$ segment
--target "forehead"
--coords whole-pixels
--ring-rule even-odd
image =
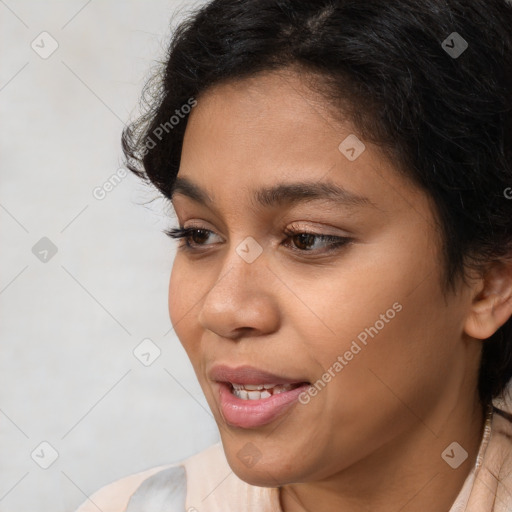
[[[261,205],[283,202],[292,196],[324,196],[354,206],[373,205],[385,210],[391,207],[409,208],[411,196],[423,194],[405,180],[379,148],[361,139],[349,119],[340,122],[340,115],[308,85],[312,81],[304,82],[299,75],[287,71],[261,74],[247,79],[221,84],[206,90],[198,99],[198,104],[191,113],[186,128],[178,177],[175,186],[176,197],[181,194],[204,204],[210,199],[217,203],[227,200],[233,205],[242,206],[242,200]],[[359,153],[355,159],[347,159],[345,140],[349,142]],[[417,210],[422,208],[421,202],[415,201]]]

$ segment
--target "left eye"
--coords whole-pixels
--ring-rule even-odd
[[[347,237],[321,234],[304,231],[287,229],[283,232],[287,237],[283,242],[283,246],[290,247],[292,251],[304,253],[307,252],[328,252],[336,249],[349,243],[351,239]],[[178,227],[164,231],[168,236],[174,239],[184,239],[186,242],[178,247],[193,251],[200,247],[210,245],[206,243],[211,236],[216,234],[212,231],[207,229],[194,227],[188,228]],[[319,240],[323,242],[321,246],[327,246],[327,249],[318,248],[318,244],[314,244]],[[285,243],[291,241],[293,245]]]
[[[351,240],[347,237],[342,237],[338,236],[321,234],[303,231],[289,230],[285,230],[285,233],[295,246],[291,250],[303,252],[316,252],[315,242],[319,240],[325,242],[321,245],[328,247],[327,251],[333,250],[346,244]]]

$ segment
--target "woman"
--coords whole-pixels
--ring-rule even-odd
[[[175,331],[189,356],[219,428],[222,442],[177,464],[151,469],[104,487],[78,510],[134,511],[358,511],[503,512],[512,510],[512,417],[506,387],[512,375],[512,7],[503,0],[368,0],[213,0],[180,25],[173,38],[158,94],[150,99],[147,114],[123,134],[128,167],[157,188],[172,203],[178,222],[167,234],[180,240],[169,285],[169,312]]]

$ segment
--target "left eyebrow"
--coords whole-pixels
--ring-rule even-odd
[[[320,200],[327,200],[339,204],[351,206],[376,206],[367,197],[361,196],[353,193],[333,183],[327,182],[298,182],[294,183],[284,183],[260,189],[255,192],[255,199],[260,205],[268,207],[279,205],[289,205],[306,202]]]
[[[253,202],[258,205],[268,208],[283,205],[290,205],[313,201],[326,200],[347,206],[368,206],[378,208],[369,198],[355,194],[331,182],[295,182],[291,183],[281,183],[268,187],[264,187],[254,191]],[[180,194],[206,206],[211,206],[216,200],[189,178],[177,176],[173,185],[170,196],[171,202],[174,194]]]

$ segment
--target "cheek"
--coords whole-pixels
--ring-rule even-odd
[[[408,292],[408,280],[401,283],[397,281],[394,288],[373,290],[366,303],[357,297],[339,307],[329,309],[330,328],[337,334],[329,339],[337,340],[328,344],[328,351],[318,345],[313,352],[321,355],[323,369],[331,368],[338,360],[337,371],[333,391],[337,389],[329,399],[337,399],[336,395],[343,396],[349,409],[358,411],[362,402],[373,412],[372,416],[388,417],[391,411],[408,413],[407,407],[413,407],[421,416],[425,415],[440,394],[454,366],[453,340],[457,337],[457,324],[453,321],[454,313],[450,308],[446,308],[436,286],[427,281],[412,293]]]
[[[169,281],[168,300],[168,307],[170,319],[173,326],[176,326],[178,320],[181,316],[181,309],[183,305],[180,294],[181,287],[179,285],[180,279],[178,276],[180,275],[176,268],[176,261],[173,265]]]
[[[193,337],[192,328],[192,316],[195,310],[193,309],[194,303],[193,297],[195,296],[194,287],[195,280],[191,278],[186,269],[184,269],[179,257],[176,256],[172,269],[169,281],[168,302],[169,317],[174,328],[175,333],[187,352],[188,350],[189,340]]]

